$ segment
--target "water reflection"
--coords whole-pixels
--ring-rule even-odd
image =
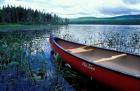
[[[59,90],[68,91],[73,91],[73,88],[64,80],[58,82],[57,77],[58,74],[55,73],[55,68],[52,62],[51,61],[51,55],[50,53],[51,49],[48,40],[48,38],[52,31],[54,33],[60,27],[53,27],[53,31],[52,28],[49,28],[49,30],[33,30],[27,31],[2,32],[0,34],[0,87],[1,91],[11,91],[15,90],[20,91],[24,90],[29,91],[55,91]],[[64,86],[60,87],[57,86],[61,84],[65,84]],[[62,80],[62,78],[60,75],[59,78],[60,76]]]

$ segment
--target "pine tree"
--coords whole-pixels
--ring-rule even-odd
[[[3,8],[1,9],[0,10],[0,23],[9,24],[7,23],[12,23],[27,24],[63,24],[68,23],[68,20],[63,19],[59,17],[55,14],[53,15],[49,13],[44,13],[37,10],[27,9],[24,8],[20,6],[16,7],[11,6],[7,5],[9,6],[4,7],[6,6],[1,7]]]

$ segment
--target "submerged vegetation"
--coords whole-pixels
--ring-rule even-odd
[[[0,24],[66,24],[68,23],[68,19],[65,19],[61,18],[55,14],[45,13],[43,10],[42,12],[37,10],[27,9],[20,6],[18,7],[11,6],[7,5],[9,6],[3,6],[0,10]]]
[[[9,66],[14,64],[18,68],[17,71],[22,71],[24,73],[30,75],[27,77],[33,76],[31,65],[32,61],[31,58],[32,60],[31,56],[34,56],[31,54],[35,52],[37,53],[41,53],[42,55],[41,49],[35,48],[34,50],[33,47],[35,46],[33,41],[31,41],[32,39],[28,33],[28,35],[24,33],[0,33],[0,55],[1,53],[0,58],[0,64],[1,68],[0,71],[5,70],[7,70]],[[40,59],[41,61],[45,61],[45,59]]]
[[[52,91],[59,91],[54,89],[56,89],[56,88],[60,83],[57,82],[57,80],[55,80],[57,76],[53,76],[53,71],[51,72],[49,67],[52,66],[51,63],[49,63],[50,57],[49,52],[47,55],[45,52],[49,46],[46,38],[40,38],[41,35],[42,37],[42,33],[41,32],[33,31],[28,32],[28,33],[24,31],[25,32],[16,32],[0,33],[0,85],[1,91],[11,91],[15,90],[22,91],[26,90],[27,91],[47,91],[45,90]],[[46,43],[42,42],[45,41]]]

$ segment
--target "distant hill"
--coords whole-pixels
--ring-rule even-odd
[[[140,14],[138,15],[126,15],[114,17],[112,18],[116,19],[140,19]]]
[[[69,19],[69,23],[72,24],[121,24],[128,25],[126,24],[131,25],[140,25],[140,15],[122,15],[124,16],[119,16],[107,18],[103,18],[89,17],[82,17]]]

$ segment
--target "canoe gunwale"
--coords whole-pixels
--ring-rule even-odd
[[[97,65],[95,66],[100,67],[107,70],[112,71],[116,73],[120,73],[119,74],[129,77],[128,76],[132,78],[140,80],[140,77],[138,76],[133,75],[129,74],[126,72],[124,72],[112,69],[111,68],[100,65],[94,62],[89,61],[86,59],[82,57],[78,56],[75,55],[71,53],[65,49],[56,42],[56,39],[71,43],[73,43],[79,45],[88,46],[83,44],[82,44],[69,41],[61,39],[62,38],[58,38],[56,37],[50,36],[50,40],[54,43],[55,43],[56,46],[60,48],[60,49],[66,53],[79,59],[83,61],[84,62],[86,62],[92,65]],[[111,51],[119,53],[127,54],[128,55],[140,57],[139,55],[137,55],[129,53],[122,52],[108,49],[102,48],[91,46],[89,46],[94,48],[101,49]]]

